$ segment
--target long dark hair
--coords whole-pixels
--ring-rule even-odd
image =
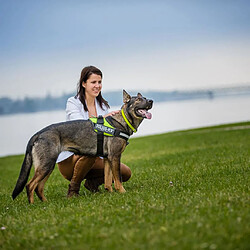
[[[82,69],[80,79],[77,86],[77,93],[75,97],[76,98],[78,97],[82,104],[83,104],[84,108],[85,111],[89,111],[88,110],[85,99],[85,87],[82,86],[82,83],[87,81],[92,74],[95,74],[101,76],[102,79],[103,75],[101,71],[102,70],[100,70],[94,66],[87,66]],[[99,105],[102,109],[103,111],[104,109],[103,105],[104,105],[108,108],[110,108],[109,104],[108,103],[102,96],[101,91],[98,96],[96,98]]]

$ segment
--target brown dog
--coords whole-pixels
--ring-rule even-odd
[[[62,151],[71,151],[79,155],[94,156],[103,155],[105,163],[105,189],[112,191],[112,175],[115,183],[115,189],[122,193],[125,191],[121,181],[120,168],[120,161],[121,155],[127,144],[127,140],[137,129],[144,118],[151,119],[151,114],[147,111],[152,108],[153,101],[145,98],[138,92],[137,96],[132,97],[123,89],[123,105],[120,112],[113,116],[105,118],[110,125],[108,127],[103,124],[95,124],[90,120],[82,120],[70,121],[51,125],[43,129],[32,136],[28,143],[25,156],[17,183],[12,194],[13,200],[20,193],[26,185],[28,199],[30,203],[34,203],[34,190],[42,201],[46,201],[43,191],[45,182],[46,182],[53,170],[58,156]],[[34,164],[35,170],[34,177],[27,183],[32,164]]]

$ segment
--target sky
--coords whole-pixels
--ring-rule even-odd
[[[75,92],[82,68],[88,65],[95,65],[103,71],[103,91],[124,89],[128,90],[186,90],[199,88],[223,87],[250,84],[250,1],[246,0],[152,0],[122,1],[108,0],[104,1],[98,0],[89,1],[81,0],[68,1],[64,0],[31,0],[0,0],[0,97],[8,96],[14,99],[28,97],[42,97],[47,95],[58,96],[64,93]]]

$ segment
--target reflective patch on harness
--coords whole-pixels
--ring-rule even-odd
[[[128,139],[129,139],[129,135],[126,134],[122,132],[120,132],[120,136],[122,136]]]
[[[95,132],[98,132],[99,131],[104,133],[104,135],[109,136],[114,136],[115,132],[115,128],[110,125],[106,120],[107,119],[103,118],[104,124],[98,124],[97,122],[97,118],[90,118],[89,121],[90,119],[93,123],[94,124],[94,128]]]
[[[106,134],[109,136],[114,136],[115,130],[115,129],[105,126],[101,124],[94,124],[94,128],[97,130]]]
[[[100,132],[104,134],[102,135],[109,136],[117,136],[122,138],[126,140],[128,140],[130,136],[124,132],[121,131],[115,128],[109,124],[105,118],[103,118],[103,124],[97,123],[98,118],[94,117],[93,118],[89,118],[90,121],[92,121],[94,129],[94,130],[96,133]]]

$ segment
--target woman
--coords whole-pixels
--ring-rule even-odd
[[[78,85],[77,95],[68,99],[66,107],[66,119],[68,120],[87,119],[101,115],[105,117],[113,115],[120,111],[109,112],[109,106],[107,101],[101,96],[102,82],[102,72],[97,68],[93,66],[89,66],[84,68],[83,67]],[[57,160],[58,166],[61,173],[70,182],[67,196],[70,197],[79,195],[80,186],[82,181],[86,179],[84,186],[89,190],[97,193],[99,185],[104,184],[104,160],[99,157],[89,157],[76,155],[68,151],[64,151],[59,156]],[[121,174],[123,183],[131,177],[131,169],[121,162]]]

